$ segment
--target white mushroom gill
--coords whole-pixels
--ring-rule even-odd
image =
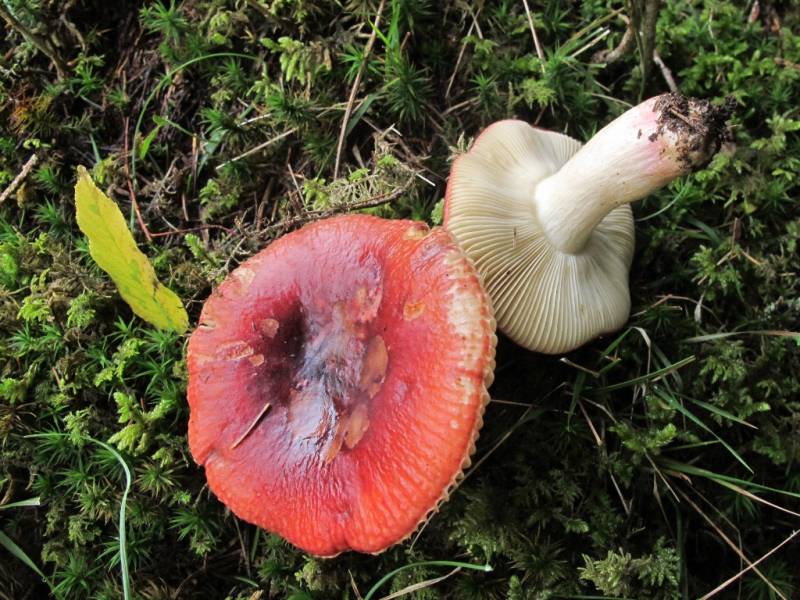
[[[652,98],[627,112],[597,133],[585,146],[568,136],[535,128],[522,121],[507,120],[493,124],[478,139],[471,150],[457,159],[449,179],[445,209],[445,223],[477,266],[492,301],[500,329],[520,345],[536,351],[554,354],[572,350],[598,335],[618,329],[626,322],[630,308],[628,276],[634,249],[633,219],[629,204],[706,162],[718,148],[727,113],[706,103],[671,94]]]

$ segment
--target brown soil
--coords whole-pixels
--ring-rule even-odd
[[[707,100],[687,97],[677,93],[669,93],[661,96],[653,108],[660,113],[658,130],[649,138],[653,140],[667,130],[677,136],[676,148],[678,159],[683,163],[688,171],[695,170],[705,165],[719,149],[722,143],[730,137],[727,121],[735,107],[735,100],[730,96],[721,107],[713,105]]]

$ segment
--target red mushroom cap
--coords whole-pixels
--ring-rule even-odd
[[[349,215],[316,222],[278,240],[233,271],[207,301],[188,348],[189,445],[196,462],[205,466],[210,488],[239,517],[279,534],[310,553],[329,557],[349,549],[376,553],[408,536],[445,497],[474,450],[494,366],[494,319],[476,271],[448,232],[408,221],[390,221],[362,215]]]

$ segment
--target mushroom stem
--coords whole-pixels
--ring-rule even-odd
[[[626,112],[601,130],[554,174],[538,184],[534,194],[535,211],[542,229],[553,245],[563,253],[580,254],[598,223],[614,208],[640,199],[678,177],[705,165],[719,149],[726,130],[725,122],[731,111],[731,106],[715,107],[705,100],[687,98],[675,92],[651,98]]]

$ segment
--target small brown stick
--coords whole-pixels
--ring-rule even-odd
[[[768,558],[800,534],[800,530],[796,530],[779,544],[761,557],[721,584],[700,598],[699,600],[708,600],[724,589],[732,583],[740,578],[747,572],[755,567]]]
[[[268,140],[221,164],[216,167],[216,170],[219,171],[227,165],[240,160],[246,157],[256,153],[278,141],[279,141],[296,132],[296,128],[292,128]]]
[[[296,195],[289,193],[289,198],[295,210],[298,214],[302,214],[305,208],[304,203],[304,198],[302,190],[290,162],[287,162],[287,168],[296,191]]]
[[[695,124],[687,117],[678,112],[671,108],[668,109],[672,115],[686,123],[689,127],[694,128]]]
[[[247,0],[247,4],[252,8],[256,10],[269,20],[271,20],[274,18],[267,9],[255,0]]]
[[[650,72],[654,57],[655,47],[655,39],[656,27],[661,0],[644,0],[644,5],[641,18],[641,30],[640,49],[642,65],[642,80],[647,82]]]
[[[671,71],[664,62],[656,50],[653,50],[653,60],[658,67],[667,85],[671,92],[678,93],[679,90]]]
[[[735,552],[740,559],[748,565],[748,569],[752,569],[765,583],[769,588],[783,600],[788,600],[762,572],[757,567],[744,553],[742,549],[733,542],[722,530],[717,524],[713,522],[691,498],[681,490],[677,491],[688,503],[712,528],[720,538],[723,541]]]
[[[597,51],[592,58],[592,62],[596,63],[611,64],[618,61],[630,52],[633,48],[635,44],[635,33],[634,26],[631,20],[624,15],[620,15],[622,19],[626,22],[626,29],[621,40],[617,46],[610,50]]]
[[[570,366],[586,373],[590,375],[595,378],[600,377],[600,373],[578,364],[570,360],[565,357],[561,357],[558,361]]]
[[[465,39],[462,44],[452,73],[446,89],[445,98],[449,98],[450,92],[462,60],[466,49],[467,44],[467,40]],[[467,33],[466,38],[468,38],[472,33],[475,27],[475,22],[473,21],[470,26]]]
[[[237,448],[252,432],[255,428],[260,422],[269,409],[271,405],[270,403],[266,403],[265,405],[253,420],[243,434],[231,445],[230,449],[232,450]]]
[[[598,447],[602,447],[605,443],[597,431],[589,415],[580,399],[578,399],[577,402],[580,409],[586,421]]]
[[[544,73],[545,67],[544,61],[545,61],[544,53],[538,38],[533,22],[527,0],[523,0],[523,3],[533,40],[537,55],[541,62],[541,68]]]
[[[780,57],[776,57],[772,60],[778,65],[795,69],[800,70],[800,64],[792,62]]]
[[[364,71],[377,36],[377,30],[386,0],[381,0],[377,12],[374,25],[364,51],[363,57],[352,86],[343,118],[338,140],[335,161],[333,177],[334,180],[338,178],[342,151],[346,135],[347,126],[350,118]]]
[[[477,104],[478,100],[474,98],[470,98],[449,107],[441,113],[441,116],[444,117],[452,113],[471,105]]]
[[[235,230],[221,225],[213,224],[207,224],[189,228],[176,229],[171,231],[157,232],[151,232],[151,237],[153,238],[170,236],[171,235],[179,235],[210,229],[220,229],[229,234],[233,234]]]
[[[152,242],[152,237],[142,217],[134,191],[130,173],[128,141],[129,118],[126,116],[124,124],[124,153],[123,162],[127,185],[130,199],[134,209],[137,220],[148,242]]]
[[[0,204],[2,204],[10,195],[14,193],[38,162],[38,156],[34,153],[29,157],[19,174],[15,177],[7,188],[0,195]]]

